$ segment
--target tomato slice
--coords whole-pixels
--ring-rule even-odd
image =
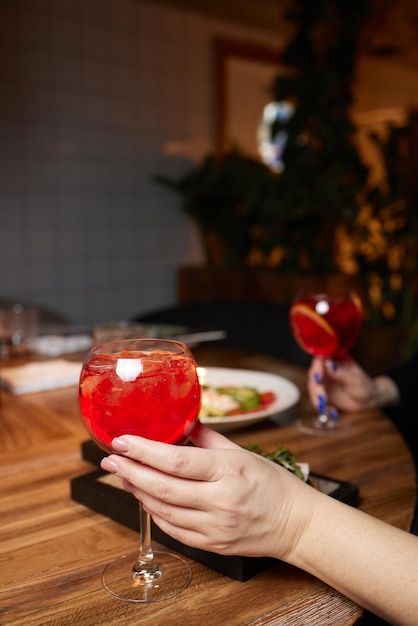
[[[232,417],[236,416],[245,415],[245,413],[251,413],[264,410],[271,404],[275,401],[277,396],[274,392],[270,391],[260,392],[260,404],[256,407],[247,410],[242,408],[234,409],[227,411],[226,415]]]
[[[260,402],[262,407],[264,408],[268,406],[273,403],[276,399],[276,395],[274,392],[268,391],[261,393],[261,395]]]

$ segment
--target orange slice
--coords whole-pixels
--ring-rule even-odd
[[[298,303],[291,308],[290,315],[290,320],[295,339],[304,350],[312,355],[331,356],[337,352],[339,347],[339,338],[334,330],[327,321],[308,306],[302,303]]]

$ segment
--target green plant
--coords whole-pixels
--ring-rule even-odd
[[[417,222],[418,186],[415,175],[416,163],[413,137],[418,137],[418,123],[415,114],[404,127],[388,126],[386,136],[370,134],[381,157],[384,175],[379,185],[370,186],[369,171],[361,157],[351,116],[352,99],[351,92],[359,41],[371,7],[369,0],[296,0],[287,16],[295,25],[294,35],[283,54],[282,62],[288,69],[279,75],[272,86],[272,100],[289,104],[294,113],[284,122],[273,122],[270,133],[286,132],[281,171],[274,171],[260,161],[250,158],[235,148],[221,155],[209,155],[177,181],[158,175],[157,181],[168,186],[184,198],[183,209],[199,226],[209,263],[227,267],[254,267],[314,273],[337,272],[357,275],[364,285],[369,301],[370,319],[377,323],[409,324],[416,311],[415,282],[418,228]]]
[[[210,155],[200,164],[176,182],[161,176],[156,179],[184,196],[184,209],[199,225],[204,241],[213,241],[215,235],[224,251],[214,261],[224,265],[269,267],[302,271],[329,271],[335,268],[333,234],[339,222],[352,220],[357,210],[357,198],[367,179],[367,169],[361,161],[354,140],[355,129],[348,114],[351,103],[350,88],[354,65],[355,49],[353,42],[366,16],[367,0],[356,0],[348,4],[343,0],[295,0],[292,11],[285,16],[295,24],[295,34],[283,54],[282,62],[290,70],[277,77],[272,88],[272,98],[277,101],[288,101],[294,105],[295,113],[285,126],[287,140],[283,155],[284,170],[278,175],[259,161],[249,158],[235,149],[220,156]]]
[[[360,198],[359,209],[354,219],[346,225],[344,231],[340,230],[340,246],[343,252],[340,258],[339,269],[360,275],[365,284],[369,298],[371,321],[407,326],[414,319],[416,312],[416,286],[418,226],[416,182],[410,175],[413,159],[414,146],[411,140],[414,124],[414,117],[412,114],[408,123],[400,127],[389,124],[384,137],[372,132],[370,137],[379,150],[384,168],[385,177],[381,184],[370,188],[366,185]]]
[[[253,241],[253,233],[258,224],[262,224],[281,209],[277,199],[277,182],[273,174],[262,162],[247,158],[235,150],[218,158],[212,155],[207,156],[198,166],[192,169],[177,181],[161,176],[156,177],[157,182],[164,184],[180,194],[184,199],[183,210],[197,223],[206,242],[214,236],[218,237],[225,253],[221,261],[222,265],[243,266],[250,252]]]

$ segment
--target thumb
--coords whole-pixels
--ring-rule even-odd
[[[190,440],[197,446],[203,448],[219,449],[232,448],[239,448],[239,446],[228,439],[221,434],[206,426],[198,422],[190,435]]]

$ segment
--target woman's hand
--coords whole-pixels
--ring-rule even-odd
[[[241,448],[221,435],[199,424],[192,435],[193,443],[198,447],[169,445],[127,435],[113,441],[113,446],[118,455],[111,455],[102,461],[101,467],[123,478],[125,488],[133,493],[160,528],[175,539],[190,546],[226,555],[272,556],[285,559],[296,545],[310,515],[309,508],[313,501],[309,496],[312,489],[286,470],[260,456]]]
[[[239,447],[217,433],[198,425],[193,433],[193,442],[199,447],[175,446],[126,435],[112,441],[116,453],[102,459],[102,468],[121,477],[127,489],[139,499],[161,529],[176,539],[190,546],[227,555],[268,556],[281,559],[309,572],[335,588],[358,604],[375,612],[391,623],[415,625],[418,608],[416,569],[418,549],[417,537],[387,524],[318,491],[273,462]]]
[[[372,378],[361,368],[357,362],[350,357],[333,362],[327,361],[316,356],[312,361],[308,374],[307,388],[311,401],[315,408],[322,407],[327,403],[335,406],[339,409],[353,412],[395,404],[398,400],[398,391],[394,383],[390,378],[383,376]]]

